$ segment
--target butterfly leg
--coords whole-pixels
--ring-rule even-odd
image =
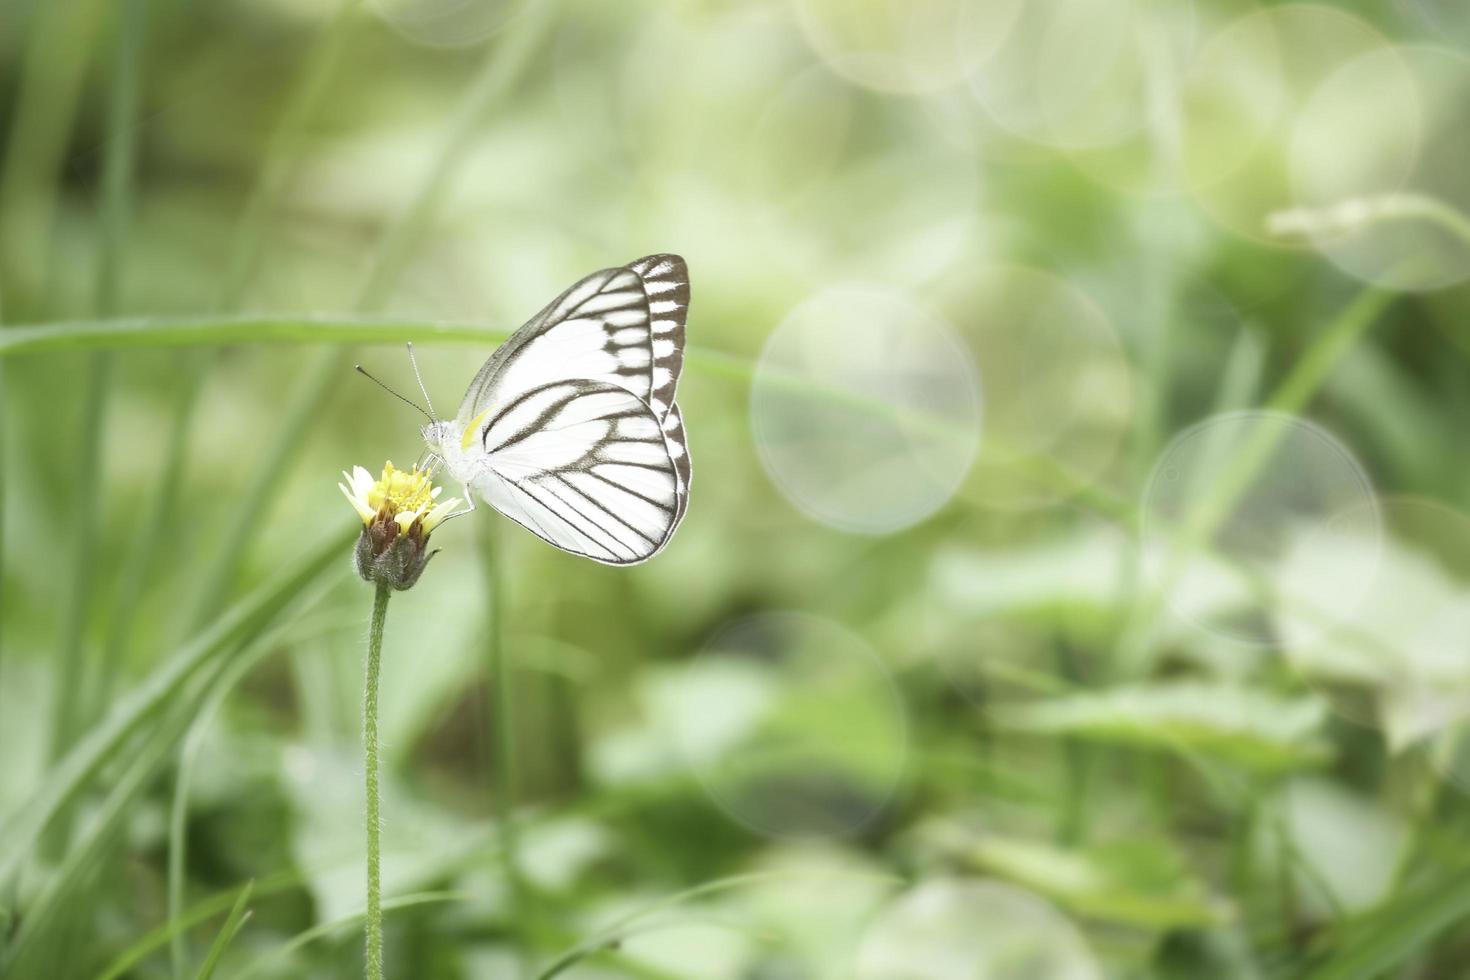
[[[467,506],[446,516],[440,523],[443,524],[453,519],[472,513],[476,508],[474,494],[467,485],[462,487],[464,498],[467,502]]]

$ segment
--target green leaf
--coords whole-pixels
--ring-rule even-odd
[[[1162,930],[1217,925],[1229,919],[1227,908],[1209,894],[1172,845],[1160,840],[1127,840],[1071,849],[1021,838],[974,834],[953,824],[929,827],[926,833],[939,847],[978,870],[997,875],[1046,895],[1074,912],[1111,923]]]
[[[1318,697],[1284,698],[1249,688],[1230,685],[1192,682],[1171,682],[1112,689],[1106,692],[1071,695],[1022,704],[998,706],[994,711],[994,722],[1003,727],[1035,733],[1073,735],[1102,742],[1200,754],[1257,770],[1278,771],[1322,763],[1330,752],[1320,733],[1327,714],[1327,704]]]

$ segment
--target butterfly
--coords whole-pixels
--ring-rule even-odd
[[[472,380],[453,420],[432,419],[421,431],[431,457],[465,487],[470,511],[477,496],[514,521],[560,549],[610,565],[633,565],[654,556],[668,543],[686,512],[692,475],[687,440],[675,393],[682,366],[689,291],[687,264],[676,254],[655,254],[586,276],[553,300],[495,351]]]

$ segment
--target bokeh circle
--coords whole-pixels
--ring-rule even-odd
[[[479,44],[506,27],[538,0],[369,0],[370,6],[381,20],[406,40],[426,47],[439,48],[461,48]]]
[[[1056,0],[1046,3],[1028,3],[996,54],[979,64],[968,80],[971,93],[997,125],[1014,135],[1040,144],[1073,149],[1116,145],[1145,129],[1158,106],[1157,88],[1172,87],[1173,67],[1183,63],[1196,29],[1193,0],[1160,3],[1155,0]]]
[[[1470,518],[1438,502],[1416,497],[1389,497],[1372,503],[1374,514],[1346,515],[1294,540],[1276,578],[1280,601],[1277,617],[1284,652],[1299,674],[1326,694],[1338,713],[1356,722],[1380,727],[1396,749],[1451,729],[1470,719]],[[1344,615],[1336,595],[1361,567],[1375,572],[1369,584]],[[1335,628],[1325,635],[1316,623],[1322,608],[1332,609]],[[1381,521],[1383,537],[1370,533],[1375,520]]]
[[[750,407],[753,432],[761,461],[776,486],[800,510],[824,524],[847,531],[880,534],[902,530],[930,516],[955,494],[976,455],[981,432],[981,403],[977,373],[966,348],[946,321],[900,292],[884,287],[854,285],[830,288],[799,305],[767,339],[753,378]]]
[[[1150,594],[1162,597],[1177,618],[1210,634],[1243,644],[1266,647],[1278,641],[1271,616],[1278,600],[1273,588],[1296,542],[1305,536],[1329,533],[1372,542],[1381,540],[1382,524],[1373,489],[1361,464],[1344,445],[1317,425],[1284,413],[1245,410],[1215,416],[1183,432],[1168,445],[1154,465],[1144,492],[1141,517],[1144,577]],[[1299,624],[1300,638],[1323,635],[1347,619],[1372,586],[1377,566],[1370,561],[1339,569],[1336,585],[1314,612],[1313,621]]]
[[[930,92],[960,83],[1002,44],[1025,3],[1015,0],[793,0],[798,22],[812,48],[833,71],[857,85],[883,92],[914,94]]]
[[[1305,108],[1323,82],[1355,58],[1390,46],[1387,38],[1367,22],[1340,9],[1308,3],[1289,3],[1248,13],[1212,35],[1196,53],[1184,84],[1180,161],[1186,187],[1210,218],[1236,234],[1263,243],[1282,244],[1281,236],[1272,226],[1272,215],[1294,203],[1290,178],[1293,135]],[[1362,119],[1364,139],[1353,139],[1354,129],[1345,133],[1339,162],[1346,166],[1354,152],[1367,150],[1375,161],[1401,152],[1402,146],[1377,147],[1370,139],[1380,122],[1391,131],[1400,120],[1375,117]]]
[[[985,440],[964,492],[967,499],[1002,509],[1025,509],[1048,505],[1077,493],[1096,482],[1114,460],[1133,420],[1133,375],[1129,361],[1111,323],[1098,304],[1066,280],[1051,273],[1022,266],[994,266],[967,275],[964,286],[945,297],[945,305],[985,372]]]
[[[1304,109],[1292,140],[1291,169],[1295,208],[1276,218],[1283,231],[1301,233],[1342,270],[1364,281],[1399,290],[1431,290],[1453,285],[1470,277],[1470,221],[1463,216],[1470,208],[1470,131],[1464,126],[1464,107],[1470,99],[1470,59],[1443,48],[1409,46],[1373,50],[1345,64],[1323,82]]]

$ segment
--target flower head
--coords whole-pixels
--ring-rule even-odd
[[[343,475],[347,482],[338,486],[365,524],[355,552],[359,574],[367,581],[385,582],[400,590],[410,588],[416,581],[433,553],[426,551],[427,538],[432,530],[460,505],[458,498],[439,499],[442,488],[433,487],[429,474],[416,468],[408,471],[397,470],[390,461],[386,463],[381,477],[375,481],[369,472],[360,466]]]

